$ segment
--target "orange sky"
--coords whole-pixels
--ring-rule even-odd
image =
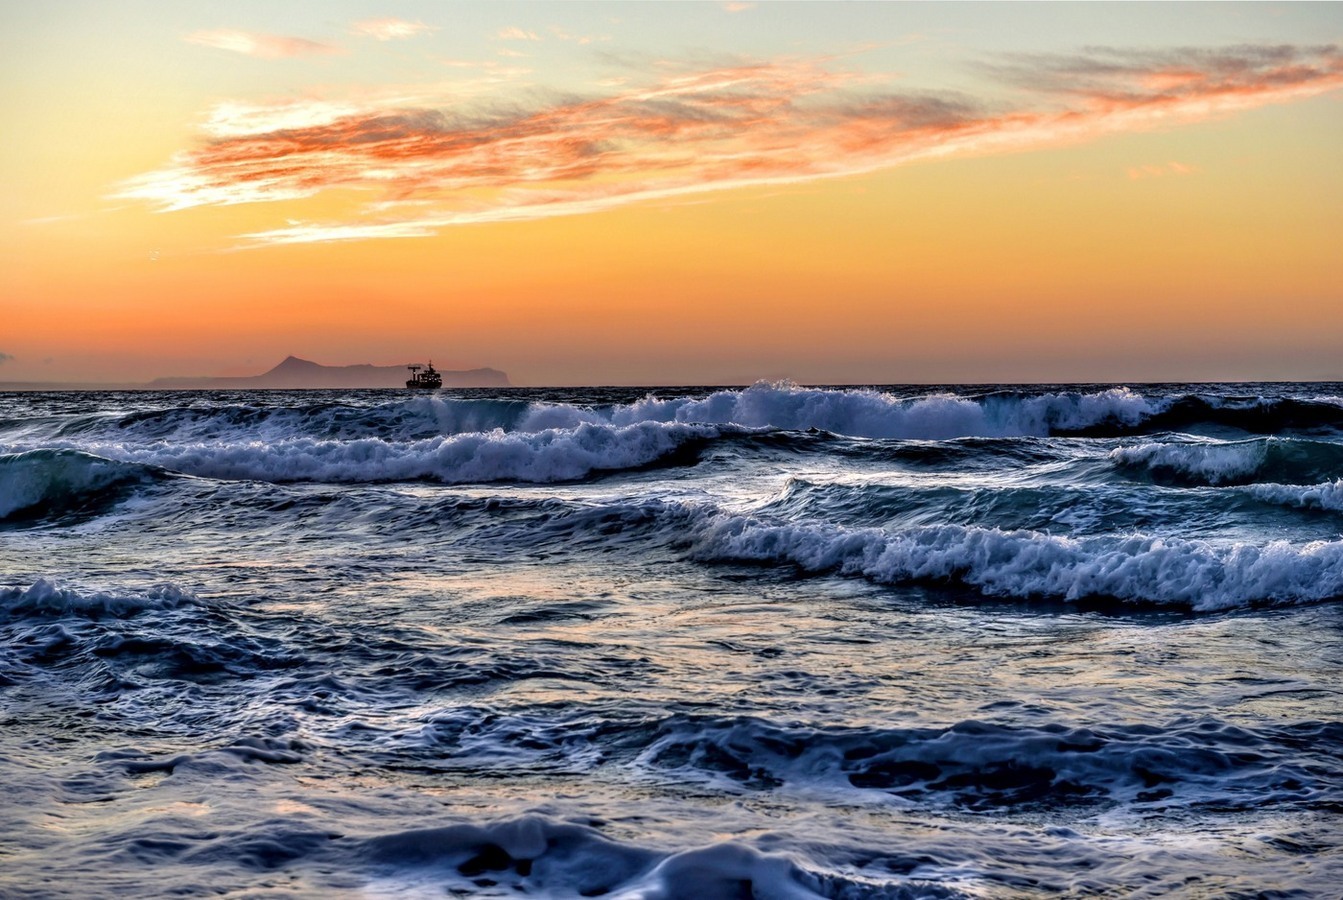
[[[261,5],[124,6],[112,19],[96,4],[5,12],[3,113],[23,126],[0,156],[7,185],[0,212],[0,380],[142,380],[160,375],[259,373],[290,353],[330,364],[435,362],[504,368],[516,384],[845,382],[1343,379],[1343,166],[1343,53],[1327,42],[1343,31],[1343,6],[1278,4],[1113,6],[766,5],[414,5],[371,16],[366,5],[325,4],[280,15]]]

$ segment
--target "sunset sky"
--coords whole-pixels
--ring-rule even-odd
[[[0,9],[0,178],[0,381],[144,380],[160,375],[257,374],[291,354],[330,364],[419,362],[503,368],[520,385],[747,383],[762,378],[818,383],[1343,379],[1343,4],[540,3],[182,2],[5,3]]]

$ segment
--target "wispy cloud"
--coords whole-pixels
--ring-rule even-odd
[[[550,26],[549,31],[553,36],[562,41],[576,43],[582,45],[586,45],[598,41],[609,41],[612,36],[605,34],[598,35],[586,34],[576,34],[568,31],[558,26]]]
[[[335,188],[373,191],[379,196],[350,222],[301,223],[246,236],[256,244],[421,236],[455,225],[580,214],[636,202],[753,185],[794,183],[871,171],[922,159],[1018,150],[1092,139],[1106,134],[1178,124],[1329,91],[1343,86],[1343,59],[1333,47],[1174,51],[1168,55],[1101,53],[1084,57],[1015,59],[1003,75],[1032,89],[1018,109],[989,108],[966,97],[874,91],[870,78],[807,59],[725,66],[612,85],[604,97],[555,99],[524,109],[445,101],[456,92],[430,90],[357,102],[295,100],[271,105],[222,104],[205,120],[205,144],[176,158],[170,166],[121,184],[117,195],[149,201],[161,210],[302,198]],[[1172,162],[1161,173],[1181,174]]]
[[[435,27],[419,21],[408,21],[391,17],[364,20],[353,23],[350,29],[351,33],[360,36],[371,37],[380,41],[407,39],[437,30]]]
[[[1130,180],[1140,180],[1148,178],[1161,177],[1171,175],[1180,176],[1193,174],[1198,171],[1196,167],[1172,161],[1164,164],[1149,164],[1128,167],[1125,172]]]
[[[265,34],[226,29],[207,31],[198,31],[183,37],[186,42],[261,58],[272,59],[310,55],[330,54],[341,52],[337,47],[298,37]]]
[[[500,29],[497,34],[497,37],[502,40],[535,41],[540,41],[543,39],[536,32],[527,30],[514,26],[511,26]]]
[[[14,355],[3,352],[0,352],[0,365],[15,359]]]
[[[756,3],[752,2],[744,2],[744,0],[731,0],[722,4],[724,10],[730,13],[737,13],[747,11],[755,8]]]

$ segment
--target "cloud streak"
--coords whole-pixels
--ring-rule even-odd
[[[1177,176],[1191,175],[1197,171],[1196,167],[1174,161],[1163,164],[1147,164],[1139,166],[1134,166],[1127,168],[1126,173],[1130,180],[1140,180],[1150,178],[1162,177],[1170,175]]]
[[[593,98],[555,98],[526,109],[454,106],[426,92],[417,97],[341,103],[298,100],[269,105],[221,104],[206,119],[204,143],[161,169],[123,183],[116,195],[148,201],[160,210],[299,199],[338,189],[375,194],[350,221],[296,224],[244,236],[253,244],[428,236],[450,226],[582,214],[632,203],[753,185],[793,183],[862,173],[923,159],[1014,151],[1093,139],[1106,134],[1186,123],[1331,91],[1343,85],[1343,59],[1335,48],[1239,47],[1216,51],[1188,50],[1157,54],[1099,50],[1075,57],[1017,57],[997,66],[998,77],[1026,88],[1026,101],[1014,108],[990,108],[963,97],[873,90],[872,79],[806,59],[738,65],[668,75]]]
[[[539,35],[532,31],[525,30],[515,26],[509,26],[499,30],[497,34],[498,39],[502,40],[541,41],[542,39]]]
[[[352,24],[350,30],[353,35],[370,37],[380,41],[403,40],[434,31],[435,27],[419,21],[410,21],[389,17],[359,21]]]
[[[264,59],[275,59],[311,55],[331,54],[340,52],[339,48],[303,38],[223,29],[208,31],[198,31],[183,37],[186,42]]]

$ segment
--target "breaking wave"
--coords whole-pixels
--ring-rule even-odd
[[[1274,434],[1285,431],[1323,431],[1336,432],[1343,429],[1343,398],[1335,396],[1320,396],[1309,398],[1275,397],[1237,397],[1186,395],[1169,400],[1143,424],[1148,431],[1184,431],[1200,426],[1213,426],[1236,429],[1257,434]]]
[[[1309,484],[1335,477],[1343,468],[1343,446],[1333,443],[1309,440],[1270,437],[1238,441],[1159,442],[1116,448],[1110,452],[1110,459],[1120,469],[1142,474],[1158,482],[1185,485],[1207,485],[1242,484],[1263,480],[1293,484]]]
[[[1335,481],[1315,485],[1303,486],[1271,483],[1250,485],[1244,489],[1257,499],[1265,502],[1304,509],[1315,509],[1331,511],[1343,511],[1343,478]]]
[[[122,488],[152,480],[159,474],[146,467],[113,460],[74,450],[42,449],[10,454],[0,455],[0,521],[13,517],[47,516],[96,508],[120,496]]]
[[[170,584],[158,584],[142,590],[82,592],[72,588],[62,587],[45,579],[39,579],[27,588],[0,588],[0,613],[13,617],[33,616],[128,617],[146,610],[157,610],[199,605],[199,600],[190,593]]]
[[[533,433],[470,433],[398,443],[371,438],[344,441],[301,438],[276,442],[186,443],[159,441],[142,445],[94,444],[99,452],[122,459],[157,466],[190,475],[212,478],[280,482],[305,481],[347,483],[429,480],[447,484],[511,481],[546,483],[577,480],[598,472],[628,469],[678,461],[678,452],[692,458],[698,446],[720,434],[718,429],[684,425],[644,423],[629,426],[583,425],[567,430],[554,429]]]
[[[970,586],[989,596],[1061,600],[1108,599],[1208,611],[1242,608],[1265,603],[1289,605],[1343,597],[1343,541],[1318,541],[1298,546],[1284,541],[1229,544],[1147,536],[1070,538],[1037,532],[954,525],[928,526],[902,530],[854,529],[815,524],[773,524],[746,516],[722,515],[710,518],[696,530],[690,554],[699,560],[791,564],[806,572],[859,576],[884,584],[931,582]]]
[[[1194,396],[1145,395],[1126,386],[1094,391],[943,393],[914,396],[870,388],[807,388],[788,383],[758,383],[746,389],[722,389],[703,396],[663,397],[653,393],[633,402],[589,403],[515,399],[422,396],[361,405],[337,401],[283,405],[177,406],[111,414],[90,414],[67,419],[46,437],[54,440],[228,442],[244,437],[272,442],[300,439],[349,441],[370,438],[401,442],[492,431],[532,433],[590,425],[630,426],[649,423],[741,426],[782,430],[820,430],[854,438],[937,440],[965,437],[1113,436],[1218,427],[1263,434],[1292,430],[1343,429],[1343,407],[1333,398],[1300,399],[1256,398],[1239,401]]]
[[[335,401],[275,406],[249,405],[203,406],[176,406],[116,414],[84,415],[65,422],[51,437],[115,440],[226,441],[243,437],[274,441],[302,438],[348,440],[373,437],[399,441],[415,440],[444,435],[513,429],[530,408],[526,401],[501,399],[461,399],[433,396],[416,397],[363,406]]]
[[[791,522],[773,516],[795,502],[790,486],[778,502],[762,506],[757,514],[730,513],[710,503],[652,500],[544,508],[536,513],[484,524],[470,539],[484,547],[564,546],[576,552],[598,546],[608,551],[626,548],[643,554],[660,547],[702,563],[738,563],[794,566],[801,573],[859,577],[887,585],[933,584],[968,588],[991,597],[1055,601],[1113,601],[1202,612],[1319,602],[1343,597],[1343,540],[1247,542],[1105,532],[1069,537],[1034,529],[954,524],[910,524],[860,527],[812,520]],[[1337,488],[1303,489],[1291,499],[1300,504],[1337,503]],[[1269,490],[1289,494],[1289,486],[1254,486],[1264,489],[1264,501],[1283,502]]]
[[[701,898],[768,897],[783,900],[866,897],[876,900],[907,900],[964,896],[949,888],[908,880],[880,882],[808,869],[784,854],[764,853],[743,843],[727,842],[672,853],[614,841],[588,825],[532,816],[490,823],[463,823],[365,838],[362,849],[371,863],[382,868],[391,881],[412,879],[417,871],[434,882],[451,881],[511,894],[535,892],[552,896],[609,896],[621,898]]]

